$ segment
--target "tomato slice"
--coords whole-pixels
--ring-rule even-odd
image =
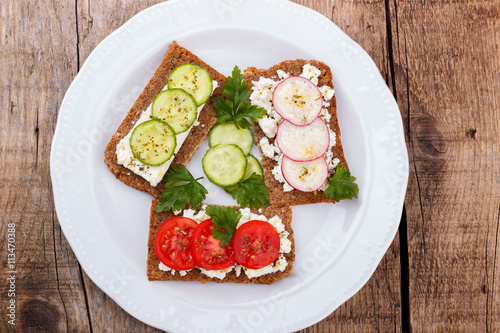
[[[274,262],[279,257],[280,243],[279,235],[275,227],[269,223],[261,220],[252,220],[238,227],[233,238],[233,246],[235,250],[237,262],[246,268],[255,269],[260,269]]]
[[[166,220],[160,227],[155,237],[155,251],[157,256],[161,262],[170,268],[177,270],[188,270],[196,267],[196,264],[192,258],[190,251],[190,238],[194,230],[198,224],[193,220],[189,218],[176,216]]]
[[[221,242],[213,237],[211,230],[213,227],[213,223],[211,219],[207,219],[198,225],[193,232],[191,240],[191,254],[196,264],[201,267],[207,270],[222,270],[230,267],[236,263],[236,258],[233,250],[232,241],[230,241],[228,245],[222,247],[218,244]]]

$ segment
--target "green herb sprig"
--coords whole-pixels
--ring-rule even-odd
[[[252,104],[248,102],[250,91],[247,84],[244,80],[244,76],[236,65],[232,71],[232,75],[228,77],[227,83],[223,87],[223,94],[227,99],[216,97],[214,99],[214,110],[218,123],[223,123],[229,120],[233,120],[237,128],[248,128],[253,125],[247,118],[256,121],[266,115],[266,110],[263,108]]]
[[[349,170],[345,168],[340,164],[338,164],[335,173],[327,179],[328,185],[327,189],[323,193],[323,197],[327,197],[336,201],[337,203],[341,199],[348,199],[357,198],[359,190],[358,185],[354,182],[356,178],[350,174]]]
[[[210,216],[214,225],[211,231],[214,238],[220,240],[219,246],[224,246],[228,245],[232,238],[235,234],[237,225],[242,216],[241,212],[235,210],[235,208],[223,206],[209,205],[206,209],[206,214]]]
[[[197,181],[203,177],[195,179],[187,169],[187,168],[182,165],[171,166],[168,172],[164,175],[163,180],[165,181],[166,185],[162,195],[159,200],[155,209],[155,213],[159,213],[171,210],[181,210],[185,208],[188,203],[192,208],[196,207],[205,199],[208,192],[205,187]]]
[[[228,191],[230,193],[234,200],[236,200],[239,205],[243,207],[256,207],[254,208],[266,207],[269,203],[268,189],[265,184],[262,176],[255,173],[253,173],[250,177],[243,181],[237,184],[235,188]]]

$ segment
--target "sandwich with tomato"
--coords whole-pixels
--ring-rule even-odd
[[[271,284],[291,274],[293,269],[294,255],[294,240],[291,225],[292,212],[289,207],[275,208],[247,208],[212,205],[200,205],[195,209],[188,208],[178,211],[155,212],[158,202],[155,198],[152,203],[150,219],[150,230],[148,243],[147,275],[149,280],[175,280],[209,282],[229,282]]]

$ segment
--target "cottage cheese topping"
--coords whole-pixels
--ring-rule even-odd
[[[283,80],[289,77],[290,75],[287,73],[281,70],[277,70],[277,73],[280,80]]]
[[[233,270],[234,266],[235,265],[223,270],[206,270],[200,267],[197,268],[201,271],[202,275],[203,274],[209,277],[213,278],[224,279],[227,273],[228,273]]]
[[[263,220],[273,225],[276,229],[280,237],[280,254],[277,260],[273,263],[260,269],[249,269],[237,264],[223,270],[206,270],[200,267],[197,267],[203,275],[213,278],[224,279],[227,274],[233,270],[235,271],[236,276],[240,276],[242,269],[248,277],[252,278],[279,271],[284,271],[288,264],[283,254],[291,252],[291,242],[288,238],[289,232],[285,230],[285,226],[279,216],[274,216],[268,219],[266,216],[259,214],[255,214],[251,212],[250,208],[242,208],[240,211],[242,215],[238,224],[237,228],[246,223],[252,220]],[[207,205],[203,205],[201,209],[197,214],[195,210],[189,209],[184,210],[183,215],[184,216],[192,219],[199,223],[211,218],[205,212]],[[183,270],[177,271],[168,267],[160,262],[159,269],[166,272],[171,272],[172,276],[177,273],[181,276],[186,275],[191,270],[181,271]]]
[[[191,209],[185,209],[183,213],[183,217],[186,217],[192,219],[197,223],[199,224],[204,221],[211,218],[207,215],[205,210],[207,206],[208,205],[203,205],[201,210],[200,210],[197,214],[195,210]]]
[[[251,103],[262,107],[267,111],[267,115],[259,120],[259,125],[266,136],[261,139],[258,144],[264,156],[276,161],[277,165],[272,169],[272,173],[277,181],[283,184],[283,191],[286,192],[294,190],[285,180],[281,171],[281,163],[282,155],[281,151],[276,145],[272,139],[276,136],[277,129],[282,120],[281,116],[274,110],[272,103],[272,97],[274,89],[279,83],[291,75],[279,69],[277,73],[279,80],[275,81],[268,78],[260,77],[258,81],[254,81],[250,98]],[[331,115],[327,109],[330,105],[330,101],[336,92],[330,87],[325,85],[319,88],[323,98],[323,107],[319,116],[328,124],[331,122]],[[331,149],[336,143],[336,135],[334,131],[329,128],[330,140],[330,145],[325,155],[330,171],[334,170],[339,160],[333,156]],[[318,85],[318,78],[322,73],[319,69],[309,64],[304,64],[302,73],[299,75],[305,77],[315,84]],[[326,190],[325,184],[320,190]]]
[[[181,276],[185,276],[187,273],[188,272],[192,270],[175,270],[165,265],[161,262],[160,261],[159,268],[161,271],[170,272],[171,272],[171,275],[175,275],[177,273]]]
[[[278,161],[281,154],[281,150],[275,145],[269,143],[269,139],[267,137],[263,137],[259,142],[259,145],[264,155],[265,156],[271,159]]]
[[[272,173],[275,179],[281,183],[283,183],[283,191],[286,192],[292,191],[294,188],[287,183],[284,177],[281,168],[282,156],[281,152],[278,158],[278,164],[272,169]]]
[[[267,274],[274,273],[278,271],[284,271],[286,268],[288,263],[287,262],[283,255],[280,255],[277,260],[273,263],[269,265],[259,269],[251,269],[243,267],[244,271],[247,276],[247,277],[252,278],[258,277]]]
[[[303,72],[299,75],[306,78],[312,82],[316,85],[318,85],[318,78],[321,74],[321,71],[317,68],[316,67],[309,64],[305,64],[303,67]]]
[[[274,118],[267,116],[263,116],[258,122],[265,135],[270,138],[274,138],[276,135],[278,127],[278,120]]]
[[[116,149],[117,159],[117,163],[124,166],[136,174],[142,177],[149,182],[152,186],[156,186],[162,179],[188,135],[192,128],[199,125],[198,117],[202,108],[204,107],[204,103],[197,108],[197,117],[193,125],[185,132],[176,135],[177,144],[174,153],[171,158],[161,165],[157,166],[150,166],[143,163],[136,159],[133,154],[130,147],[130,137],[135,127],[144,122],[151,119],[151,105],[144,111],[129,133],[119,142]],[[218,87],[218,82],[213,79],[213,91]],[[164,90],[168,89],[168,84],[162,89]]]
[[[271,115],[273,111],[272,102],[272,97],[274,89],[279,82],[276,82],[271,79],[262,77],[257,82],[253,82],[254,86],[250,98],[252,104],[257,105],[262,107],[266,110],[268,115]]]

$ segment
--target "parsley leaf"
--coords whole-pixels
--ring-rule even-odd
[[[227,98],[231,100],[237,105],[249,98],[250,94],[248,87],[248,84],[244,80],[244,76],[238,66],[235,66],[232,72],[232,76],[229,76],[227,82],[223,87],[223,93]]]
[[[232,72],[232,76],[229,76],[227,82],[223,87],[223,95],[228,99],[226,100],[219,97],[214,97],[214,110],[218,123],[223,123],[229,120],[233,120],[237,128],[249,128],[252,124],[247,118],[256,121],[266,115],[266,110],[261,107],[252,104],[248,102],[250,95],[250,91],[248,85],[244,79],[244,77],[239,68],[235,66]]]
[[[206,214],[210,216],[215,227],[211,229],[214,238],[220,240],[220,247],[228,245],[232,238],[235,234],[236,228],[241,218],[242,214],[234,208],[230,207],[212,205],[208,205],[206,209]]]
[[[195,179],[187,169],[182,165],[171,166],[168,172],[164,175],[163,179],[166,183],[166,185],[162,195],[159,200],[155,209],[155,213],[159,213],[171,210],[180,210],[185,208],[187,203],[192,207],[196,207],[205,199],[208,192],[203,185],[202,185],[197,181],[203,177]]]
[[[336,201],[337,203],[341,199],[349,199],[356,198],[359,191],[358,185],[354,182],[356,179],[355,177],[351,176],[350,172],[340,164],[338,164],[335,173],[327,179],[329,185],[327,189],[323,192],[323,197],[327,197]]]
[[[265,184],[262,176],[255,173],[253,173],[250,177],[236,185],[236,187],[229,192],[232,196],[238,203],[240,206],[245,207],[249,206],[258,208],[267,206],[269,202],[268,190]]]

